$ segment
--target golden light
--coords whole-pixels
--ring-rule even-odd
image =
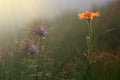
[[[24,27],[30,24],[36,20],[39,19],[44,18],[42,19],[47,19],[52,17],[52,18],[59,14],[63,11],[71,10],[76,9],[80,10],[85,9],[90,6],[93,2],[94,1],[87,1],[81,0],[75,1],[71,0],[67,1],[69,0],[0,0],[0,36],[5,34],[8,33],[13,33],[13,34],[19,30],[19,29]],[[89,6],[83,5],[83,4],[83,3],[88,5]],[[105,0],[103,1],[107,1],[109,0]],[[98,2],[97,0],[96,2]],[[94,2],[95,4],[95,1]],[[62,6],[59,6],[60,5]]]
[[[43,7],[43,5],[39,3],[42,3],[42,0],[37,1],[39,0],[0,0],[0,35],[2,34],[6,34],[7,31],[7,33],[10,32],[14,32],[18,29],[17,28],[23,27],[21,26],[25,26],[32,21],[38,18],[40,14],[39,15],[39,10],[43,9],[42,5]]]

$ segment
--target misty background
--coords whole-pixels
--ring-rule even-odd
[[[89,10],[94,6],[98,7],[102,5],[106,5],[113,0],[0,0],[0,36],[4,36],[4,35],[13,33],[14,34],[20,29],[25,28],[27,26],[40,19],[51,20],[55,19],[55,18],[64,12],[69,11],[74,11],[81,12],[79,11]]]

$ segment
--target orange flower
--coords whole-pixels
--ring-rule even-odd
[[[78,14],[78,18],[82,20],[85,19],[86,19],[89,20],[87,19],[93,20],[94,17],[96,17],[100,16],[99,12],[95,12],[94,14],[94,12],[86,11],[82,13],[80,13]]]

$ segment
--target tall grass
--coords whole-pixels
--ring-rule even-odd
[[[89,64],[84,54],[86,50],[87,47],[85,41],[87,34],[87,29],[86,31],[87,26],[85,22],[83,21],[80,22],[77,18],[77,12],[69,12],[64,14],[60,16],[54,20],[49,22],[46,21],[44,25],[49,28],[50,26],[55,27],[55,32],[52,33],[48,36],[47,36],[45,40],[42,40],[43,51],[41,51],[37,54],[33,55],[28,55],[28,51],[19,50],[19,45],[21,41],[21,40],[30,38],[29,39],[33,40],[37,43],[37,38],[33,35],[31,31],[19,34],[16,39],[9,39],[0,43],[0,80],[120,80],[119,73],[120,75],[120,54],[119,56],[120,51],[118,45],[119,47],[120,40],[119,35],[120,37],[119,26],[119,21],[120,17],[118,13],[120,12],[119,9],[118,1],[109,5],[110,6],[106,10],[106,6],[102,7],[99,11],[103,14],[102,15],[101,19],[96,19],[96,23],[92,24],[97,27],[93,27],[94,35],[93,34],[94,37],[105,31],[109,29],[115,28],[115,30],[111,31],[108,32],[100,36],[95,44],[97,45],[95,49],[95,53],[91,54],[95,62],[91,64]],[[112,7],[114,12],[110,12]],[[108,13],[112,13],[109,16]],[[112,16],[111,18],[109,17]]]

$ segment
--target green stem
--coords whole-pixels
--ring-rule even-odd
[[[92,54],[93,49],[93,45],[92,36],[92,25],[90,20],[90,49]]]
[[[88,24],[88,30],[89,30],[88,34],[89,32],[87,40],[88,53],[88,59],[90,59],[91,54],[93,50],[93,46],[92,35],[92,29],[91,20],[89,20],[91,19],[87,20]]]

